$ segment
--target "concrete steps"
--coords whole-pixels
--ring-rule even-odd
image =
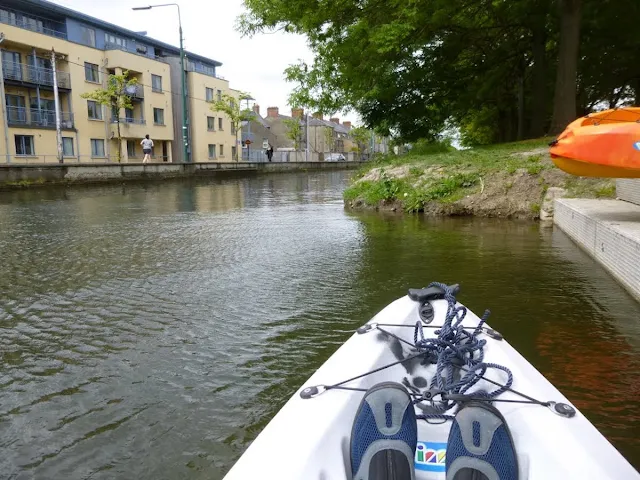
[[[554,223],[582,248],[593,257],[640,302],[640,195],[637,199],[639,205],[628,201],[580,199],[555,199]],[[626,180],[623,185],[623,192],[626,198],[636,199],[635,195],[640,194],[640,182],[634,180],[629,191],[625,193]]]
[[[616,193],[618,198],[625,201],[640,205],[640,179],[616,179]]]

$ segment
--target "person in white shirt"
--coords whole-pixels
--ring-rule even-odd
[[[148,133],[142,141],[141,140],[141,145],[143,149],[144,156],[143,163],[147,163],[147,161],[151,158],[151,154],[152,148],[154,145],[153,141],[150,139]]]

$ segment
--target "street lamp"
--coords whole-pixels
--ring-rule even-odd
[[[160,4],[141,7],[133,7],[132,10],[149,10],[157,7],[176,6],[178,10],[179,29],[180,41],[180,60],[181,72],[182,94],[183,118],[182,132],[184,155],[184,160],[187,164],[190,161],[188,143],[188,125],[187,102],[186,81],[184,61],[185,57],[183,45],[183,35],[181,23],[180,6],[176,3],[168,3],[166,4]]]

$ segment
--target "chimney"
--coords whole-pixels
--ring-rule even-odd
[[[318,119],[323,120],[323,114],[320,112],[315,112],[313,115],[314,118]]]
[[[344,127],[348,129],[351,129],[351,121],[344,121],[343,124]]]
[[[335,117],[331,117],[333,118],[330,118],[330,122],[336,123],[339,124],[340,122],[339,123],[339,118]]]
[[[253,112],[259,116],[260,116],[260,106],[258,104],[254,104],[253,108]]]
[[[292,108],[291,112],[291,116],[295,118],[302,118],[304,111],[302,108]]]
[[[267,110],[267,115],[268,117],[277,118],[279,114],[279,108],[277,107],[268,107]]]

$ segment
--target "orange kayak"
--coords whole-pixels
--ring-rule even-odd
[[[552,159],[556,166],[566,172],[574,175],[590,177],[629,178],[640,178],[640,107],[614,109],[593,113],[578,119],[568,125],[562,134],[551,144],[550,153]]]

